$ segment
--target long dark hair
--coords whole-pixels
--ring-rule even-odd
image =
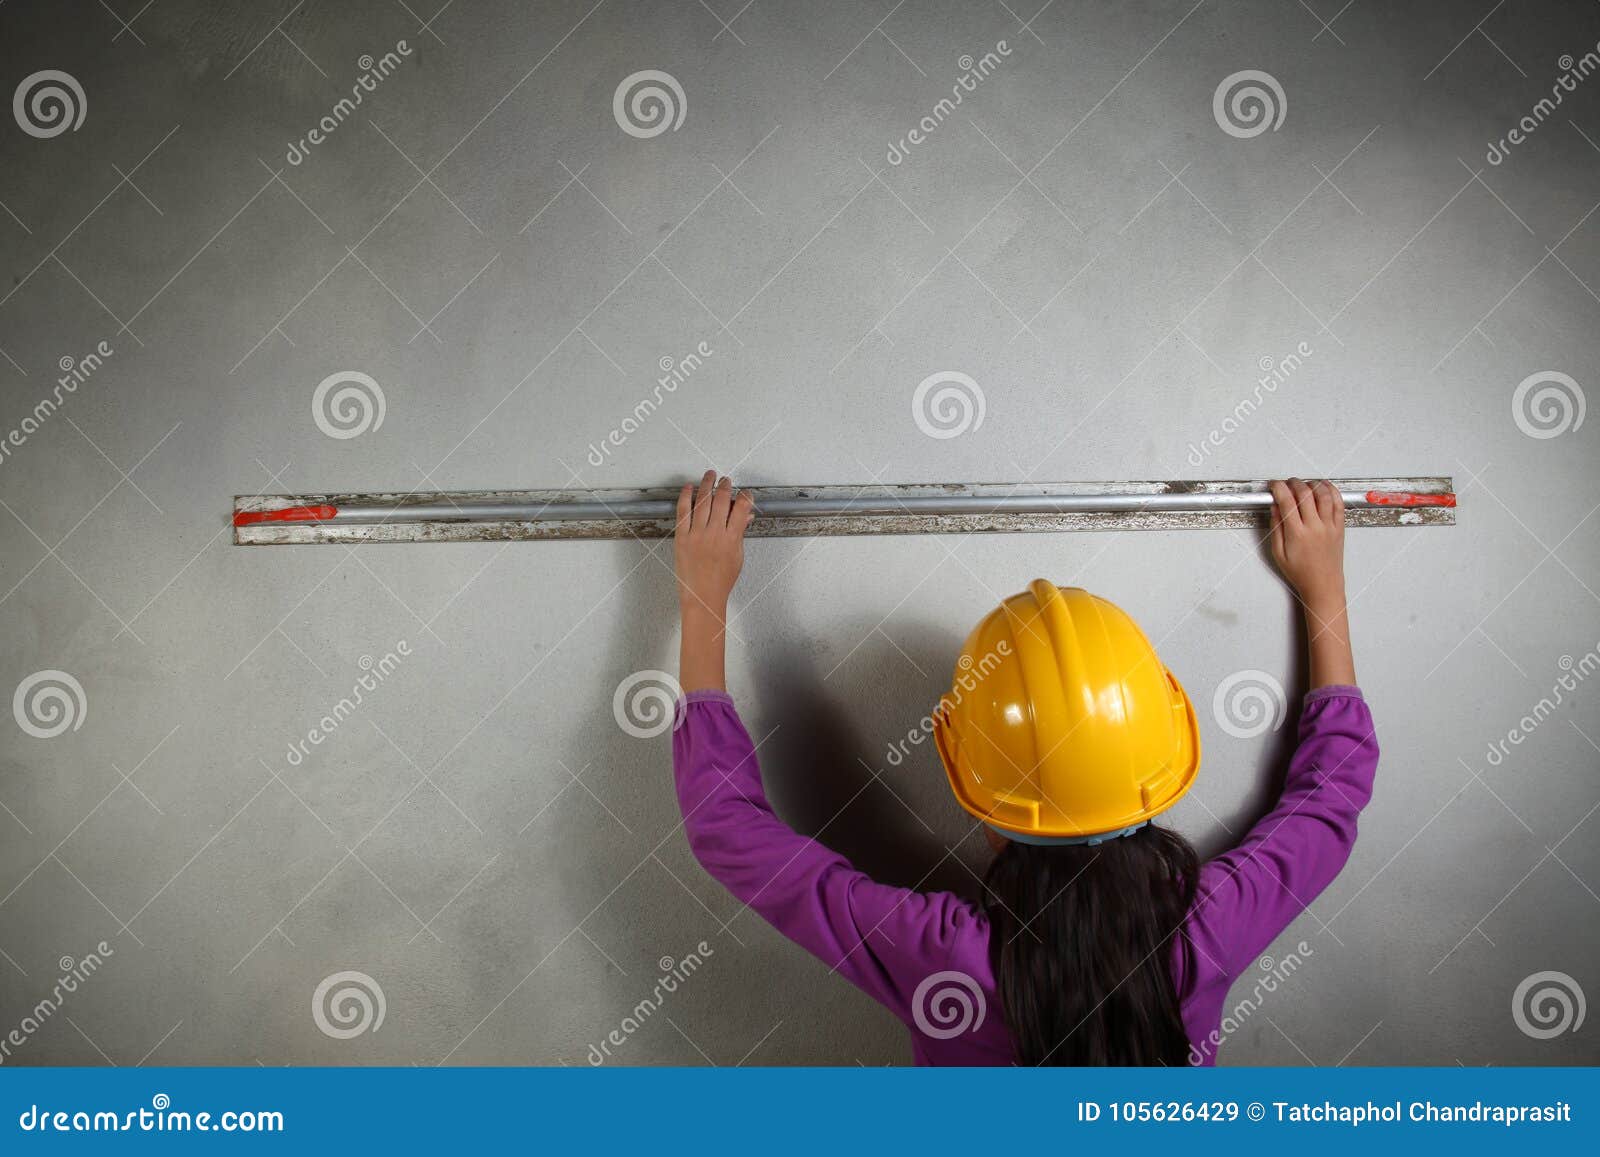
[[[1036,846],[1012,840],[995,859],[986,876],[984,905],[991,925],[989,955],[1005,1017],[1014,1041],[1017,1063],[1029,1065],[1187,1065],[1190,1051],[1172,973],[1173,952],[1188,949],[1181,930],[1197,888],[1198,860],[1192,845],[1177,833],[1150,825],[1132,834],[1097,845]]]

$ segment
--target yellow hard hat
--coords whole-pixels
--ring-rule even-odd
[[[1184,689],[1162,663],[1140,628],[1118,606],[1078,588],[1061,588],[1040,578],[985,617],[968,637],[956,669],[953,687],[933,714],[936,743],[955,796],[965,810],[1006,835],[1028,843],[1096,842],[1136,829],[1177,802],[1192,785],[1200,763],[1200,740],[1194,710]]]

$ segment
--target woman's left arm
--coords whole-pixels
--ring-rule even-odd
[[[692,484],[684,484],[678,499],[674,549],[682,628],[680,651],[680,686],[685,693],[706,690],[725,691],[726,620],[729,598],[742,568],[744,533],[754,515],[754,501],[746,490],[735,495],[730,478],[717,479],[714,471],[706,471],[697,494]]]
[[[689,691],[673,737],[675,783],[689,845],[700,865],[738,900],[782,933],[907,1022],[916,985],[946,965],[954,944],[976,913],[951,893],[923,893],[874,881],[840,854],[794,831],[776,814],[765,796],[755,747],[729,696],[720,690]]]
[[[845,857],[794,831],[775,814],[764,793],[755,748],[725,688],[725,638],[728,601],[742,566],[744,533],[754,515],[754,500],[708,471],[698,489],[685,485],[679,497],[675,550],[682,621],[680,680],[684,697],[673,738],[675,783],[690,848],[702,866],[743,904],[905,1020],[910,1010],[911,988],[943,964],[958,928],[976,915],[951,893],[926,894],[878,883],[855,868]]]

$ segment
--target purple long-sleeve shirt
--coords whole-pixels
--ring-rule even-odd
[[[988,955],[989,923],[983,910],[950,892],[924,893],[874,882],[837,853],[797,833],[776,816],[764,793],[755,749],[729,695],[715,690],[688,694],[673,742],[676,786],[690,845],[699,862],[740,901],[893,1012],[912,1033],[914,1058],[918,1064],[995,1065],[1013,1062],[1012,1041],[1001,1012]],[[1174,937],[1171,964],[1193,1062],[1214,1064],[1216,1036],[1229,986],[1342,870],[1356,837],[1358,814],[1370,798],[1379,753],[1370,712],[1357,687],[1329,685],[1306,695],[1297,742],[1280,799],[1235,848],[1202,865],[1196,901],[1180,937]]]

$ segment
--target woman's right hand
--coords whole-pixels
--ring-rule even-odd
[[[1274,560],[1304,607],[1308,637],[1311,686],[1350,685],[1356,682],[1350,638],[1343,569],[1344,505],[1338,490],[1328,481],[1307,482],[1294,478],[1269,483],[1275,502],[1271,534],[1271,549]]]
[[[1324,479],[1309,484],[1297,478],[1269,483],[1275,503],[1271,531],[1271,550],[1275,563],[1307,608],[1323,617],[1342,608],[1345,598],[1343,559],[1345,508],[1338,489]]]

